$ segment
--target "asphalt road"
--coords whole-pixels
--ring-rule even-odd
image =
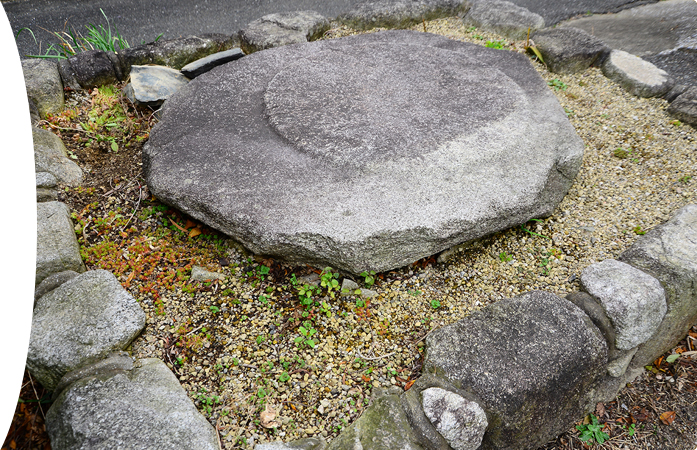
[[[111,22],[131,46],[153,41],[161,33],[163,39],[212,32],[232,35],[252,21],[264,15],[278,12],[304,10],[314,10],[328,17],[333,17],[357,4],[359,0],[171,0],[103,0],[97,1],[75,0],[21,0],[2,4],[5,10],[14,33],[25,27],[31,29],[42,47],[38,46],[28,32],[22,32],[17,40],[20,55],[43,53],[49,44],[57,41],[48,31],[64,31],[67,24],[85,33],[84,25],[91,23],[97,25],[106,23],[100,11],[102,9]]]
[[[151,41],[161,34],[163,39],[209,32],[233,34],[250,22],[264,15],[277,12],[304,10],[314,10],[328,17],[334,17],[358,4],[360,0],[168,0],[99,0],[20,0],[3,4],[14,34],[23,28],[30,28],[41,45],[36,44],[28,32],[22,32],[16,42],[21,56],[43,53],[50,43],[58,42],[49,32],[66,30],[68,24],[84,33],[86,24],[107,25],[99,9],[101,8],[111,22],[132,46]],[[543,16],[549,26],[565,19],[590,12],[597,13],[616,11],[625,7],[654,2],[658,0],[513,0],[513,2]]]

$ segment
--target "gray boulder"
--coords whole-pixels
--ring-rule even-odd
[[[55,273],[71,270],[77,272],[84,272],[85,270],[68,208],[65,204],[58,202],[44,202],[37,204],[37,256],[35,284],[39,285],[45,278]]]
[[[328,450],[352,450],[364,448],[374,450],[391,450],[395,449],[410,450],[419,450],[423,448],[414,432],[402,407],[402,403],[399,396],[394,394],[388,394],[374,400],[356,421],[347,428],[329,444]]]
[[[22,61],[22,66],[27,94],[30,99],[35,103],[41,118],[45,118],[47,114],[54,114],[63,110],[65,101],[64,99],[63,86],[56,62],[39,59],[26,59]]]
[[[64,283],[79,275],[78,272],[71,270],[55,273],[45,278],[35,289],[34,305],[38,299],[44,295],[52,291]]]
[[[49,131],[40,128],[32,127],[32,133],[34,150],[35,168],[35,172],[47,172],[54,176],[60,183],[72,186],[78,186],[82,182],[83,176],[82,171],[79,166],[68,158],[65,146],[59,137]]]
[[[605,76],[612,80],[634,95],[641,97],[654,97],[663,95],[671,89],[674,83],[672,78],[663,70],[658,68],[654,65],[636,56],[620,50],[612,50],[602,66],[602,70]]]
[[[481,444],[483,436],[488,425],[486,415],[477,403],[468,401],[456,393],[439,388],[433,387],[421,392],[423,403],[424,412],[433,424],[437,430],[454,450],[477,450]]]
[[[604,374],[607,360],[607,345],[601,333],[584,313],[573,304],[550,293],[535,291],[495,303],[453,324],[434,331],[426,338],[427,351],[424,360],[424,372],[436,374],[475,398],[487,415],[490,426],[483,439],[482,448],[513,449],[536,449],[568,428],[594,406],[592,392]]]
[[[110,272],[103,270],[96,270],[84,273],[66,282],[51,292],[38,299],[34,310],[27,362],[27,367],[34,377],[48,389],[53,390],[61,378],[68,372],[100,359],[112,352],[125,349],[145,326],[145,314],[134,298],[127,292]]]
[[[219,443],[216,430],[198,411],[172,372],[158,359],[144,359],[136,361],[132,370],[117,370],[94,376],[89,376],[73,383],[61,393],[46,415],[46,426],[53,450],[75,450],[79,449],[106,450],[118,449],[219,450]]]
[[[532,36],[535,46],[540,52],[549,70],[555,73],[566,74],[581,72],[598,62],[602,62],[611,50],[602,41],[580,29],[569,27],[567,28],[552,28],[536,31]]]
[[[676,98],[668,107],[666,111],[669,114],[682,122],[692,125],[693,127],[697,127],[697,87],[692,87],[687,90]]]
[[[625,263],[609,259],[585,268],[581,275],[581,284],[585,290],[599,301],[613,325],[616,334],[615,343],[616,348],[622,350],[630,350],[647,341],[657,330],[667,310],[665,294],[663,287],[655,278]]]
[[[38,108],[35,103],[31,98],[27,97],[27,98],[29,104],[30,118],[32,127],[36,127],[41,119],[39,113]]]
[[[198,77],[164,104],[162,119],[154,128],[143,153],[145,175],[152,194],[201,221],[235,238],[254,253],[359,273],[365,270],[382,271],[403,266],[461,243],[550,214],[568,190],[580,166],[584,146],[552,93],[525,56],[411,31],[390,31],[272,49],[250,55]],[[229,92],[236,92],[235,101],[230,101]]]
[[[55,176],[47,172],[36,172],[36,186],[37,202],[53,201],[57,200],[57,180]]]
[[[214,53],[224,51],[236,46],[236,37],[220,34],[202,34],[198,36],[191,36],[166,40],[160,40],[156,42],[145,44],[120,51],[117,54],[121,63],[121,69],[125,75],[130,73],[131,66],[152,64],[168,66],[178,70],[192,62]]]
[[[297,11],[266,15],[252,22],[239,32],[241,49],[247,54],[266,49],[286,45],[313,41],[323,36],[326,31],[330,29],[329,21],[325,17],[314,11]]]
[[[645,57],[644,59],[669,73],[677,82],[685,84],[692,87],[697,87],[697,79],[694,75],[697,71],[697,32],[695,32],[694,42],[691,47],[685,46],[663,51],[655,55]],[[697,13],[694,21],[697,25]]]
[[[531,12],[527,9],[510,2],[502,0],[478,0],[473,2],[472,6],[464,19],[465,25],[475,26],[484,30],[500,34],[511,39],[525,39],[528,34],[528,30],[533,31],[544,28],[545,24],[544,19],[539,15]]]
[[[70,63],[67,59],[59,59],[58,62],[58,68],[61,79],[64,87],[69,88],[73,90],[80,90],[83,88],[80,84],[77,79],[77,75]]]
[[[131,82],[125,87],[124,92],[127,97],[134,103],[154,107],[158,107],[172,95],[187,84],[189,80],[177,70],[161,66],[134,66],[131,67],[130,78]]]
[[[67,59],[72,69],[63,68],[64,73],[68,73],[73,74],[75,78],[82,88],[92,88],[115,83],[122,78],[118,60],[113,53],[100,50],[91,50],[77,54]],[[115,68],[114,60],[117,63]]]
[[[366,1],[359,4],[353,9],[338,16],[336,20],[342,24],[355,29],[364,30],[380,27],[395,29],[407,28],[424,20],[431,20],[443,17],[462,15],[468,11],[471,5],[470,0],[380,0],[378,1]]]
[[[121,351],[109,354],[105,359],[86,365],[65,374],[60,380],[54,389],[52,397],[53,401],[69,386],[73,383],[86,377],[112,374],[115,371],[129,371],[133,369],[133,360],[127,352]]]
[[[188,78],[192,79],[218,66],[238,59],[244,56],[244,54],[240,48],[233,48],[228,50],[212,54],[188,64],[181,69],[181,73]]]
[[[631,364],[636,369],[652,362],[659,356],[672,348],[685,336],[692,325],[697,322],[697,205],[692,204],[680,209],[668,222],[651,230],[620,256],[619,260],[632,265],[652,275],[660,281],[666,293],[668,310],[656,332],[648,341],[641,345]]]

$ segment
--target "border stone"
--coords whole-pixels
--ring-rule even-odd
[[[240,45],[243,51],[248,54],[267,49],[286,45],[313,41],[323,36],[326,31],[330,29],[330,23],[325,17],[314,11],[296,11],[266,15],[252,22],[239,32]]]
[[[79,275],[78,272],[71,270],[55,273],[47,277],[35,288],[34,305],[35,305],[37,300],[44,295],[52,291],[64,283],[74,278]]]
[[[109,354],[105,359],[81,367],[65,374],[60,380],[53,391],[52,400],[55,401],[62,391],[71,384],[81,379],[92,376],[107,375],[115,371],[129,371],[133,369],[133,360],[127,352],[120,351]]]
[[[591,66],[603,61],[611,49],[600,40],[580,29],[568,27],[566,28],[550,28],[537,31],[531,36],[534,40],[534,45],[540,52],[548,68],[551,72],[563,74],[571,74],[584,71]]]
[[[439,388],[433,387],[421,391],[424,413],[443,437],[454,450],[475,450],[479,448],[484,434],[488,424],[486,415],[479,405],[475,402],[468,401],[456,393]]]
[[[697,205],[691,204],[679,209],[672,218],[665,223],[656,227],[637,239],[635,243],[618,259],[650,274],[660,281],[666,293],[667,301],[667,312],[657,330],[649,340],[641,345],[629,368],[642,368],[676,345],[687,333],[690,327],[697,322],[697,251]]]
[[[37,127],[32,127],[35,167],[35,173],[47,172],[54,176],[60,183],[72,186],[80,185],[83,179],[83,173],[79,166],[67,157],[67,150],[61,139],[51,132]]]
[[[539,15],[531,12],[527,9],[505,0],[476,0],[467,14],[464,19],[465,25],[475,26],[484,30],[494,32],[502,35],[511,39],[521,40],[526,38],[528,34],[528,30],[533,31],[544,28],[545,22],[543,18]]]
[[[135,362],[133,370],[117,370],[84,378],[73,383],[58,396],[46,415],[46,426],[53,450],[84,449],[96,450],[131,449],[206,450],[220,450],[218,435],[214,428],[198,411],[172,372],[159,359],[143,359]]]
[[[366,30],[378,27],[397,29],[403,29],[426,20],[431,20],[444,17],[464,15],[471,7],[471,0],[381,0],[377,1],[368,1],[361,3],[351,10],[339,15],[336,19],[339,23],[358,30]]]
[[[65,102],[63,90],[63,86],[57,64],[54,62],[41,59],[26,59],[21,61],[24,75],[25,85],[28,97],[34,102],[42,119],[48,114],[53,114],[62,111]]]
[[[192,79],[219,66],[238,59],[244,56],[244,54],[240,48],[233,48],[228,50],[212,54],[188,64],[181,69],[182,74],[188,78]]]
[[[612,322],[616,334],[615,345],[618,350],[630,350],[647,341],[654,333],[665,316],[667,309],[664,289],[655,278],[625,263],[609,259],[586,267],[581,274],[581,284],[588,293],[597,299]]]
[[[148,106],[156,108],[162,105],[166,100],[180,89],[188,84],[189,80],[179,71],[168,67],[151,65],[145,66],[137,66],[135,65],[131,67],[130,76],[131,82],[125,87],[124,92],[128,99],[134,103]]]
[[[652,64],[636,56],[620,50],[612,50],[602,66],[602,70],[605,76],[612,80],[634,95],[641,97],[657,97],[663,95],[671,89],[674,83],[668,73]]]
[[[60,272],[71,270],[77,272],[82,272],[86,270],[80,255],[80,251],[75,234],[68,207],[63,203],[54,201],[52,202],[45,202],[37,204],[37,257],[35,283],[37,285],[50,275]]]
[[[145,326],[145,314],[134,298],[122,287],[113,274],[104,270],[94,270],[82,274],[66,282],[51,292],[39,298],[34,309],[27,361],[27,367],[34,377],[49,390],[53,390],[66,373],[103,358],[112,352],[125,349]]]
[[[81,87],[87,89],[115,83],[119,80],[113,63],[107,52],[100,50],[89,50],[91,51],[82,52],[70,57],[68,60],[72,70],[65,68],[66,77],[70,80],[69,76],[73,75]]]
[[[676,98],[667,108],[666,112],[677,119],[692,126],[697,128],[697,87],[691,87]]]

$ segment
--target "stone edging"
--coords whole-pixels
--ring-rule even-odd
[[[398,441],[410,448],[478,448],[482,441],[486,448],[535,448],[566,429],[596,403],[614,398],[621,387],[642,372],[643,366],[673,347],[697,318],[697,292],[696,249],[681,253],[697,231],[697,206],[690,205],[678,211],[674,218],[643,236],[616,261],[610,259],[586,268],[581,278],[585,291],[554,299],[564,311],[553,310],[549,320],[566,314],[588,340],[572,347],[556,347],[546,357],[569,360],[569,367],[584,375],[569,385],[559,386],[558,373],[538,373],[538,390],[522,388],[515,393],[531,404],[530,408],[547,407],[539,392],[550,392],[567,413],[563,421],[554,416],[542,423],[519,422],[514,408],[494,396],[497,384],[468,383],[468,372],[442,356],[453,353],[443,342],[465,342],[474,335],[457,331],[466,323],[475,323],[482,317],[493,317],[513,304],[519,311],[523,306],[544,303],[552,294],[533,292],[489,306],[471,317],[433,332],[428,339],[424,375],[407,392],[379,391],[366,413],[332,442],[329,448],[347,448],[358,438],[366,447],[376,426],[394,433],[380,433],[383,445],[393,448]],[[28,363],[31,373],[53,390],[56,401],[46,422],[55,450],[78,445],[69,435],[64,411],[78,392],[117,406],[104,392],[106,384],[118,385],[115,396],[121,397],[136,389],[170,400],[168,410],[154,412],[166,418],[169,413],[190,414],[181,431],[200,443],[196,448],[220,448],[215,431],[195,409],[179,384],[162,362],[151,360],[132,361],[127,355],[111,353],[125,349],[145,325],[136,302],[107,271],[84,272],[70,219],[50,211],[67,209],[55,200],[57,183],[79,184],[81,180],[60,142],[41,144],[40,134],[50,133],[39,130],[34,134],[35,145],[48,148],[37,176],[38,208],[48,212],[39,218],[38,231],[36,307]],[[484,10],[481,4],[449,0],[424,0],[409,6],[382,1],[365,4],[336,18],[361,29],[379,26],[405,27],[427,19],[457,15],[482,28],[518,38],[522,29],[542,28],[532,35],[550,70],[563,74],[581,71],[592,65],[603,67],[603,73],[637,96],[662,96],[672,104],[667,111],[682,121],[697,127],[694,105],[697,89],[673,84],[668,75],[641,59],[612,49],[583,31],[570,28],[544,29],[539,16],[505,1],[488,2],[495,7]],[[232,37],[216,34],[194,36],[147,44],[118,53],[95,51],[79,54],[58,64],[33,60],[23,62],[33,120],[62,108],[63,86],[80,89],[127,80],[134,65],[157,64],[181,69],[205,57],[205,69],[242,56],[236,44],[249,51],[317,39],[328,27],[328,19],[311,12],[266,15]],[[51,308],[62,305],[72,309],[83,296],[94,297],[94,288],[101,289],[100,307],[132,308],[117,319],[115,335],[123,331],[125,321],[136,327],[118,338],[97,335],[82,349],[55,348],[56,338],[76,331],[65,328],[50,328],[41,336],[39,324],[58,314]],[[117,415],[118,429],[103,439],[122,439],[137,428],[140,440],[156,447],[164,441],[172,448],[188,448],[187,443],[166,442],[165,429],[146,431]],[[311,438],[287,444],[258,444],[257,449],[292,448],[326,448],[324,441]],[[583,365],[574,352],[583,347],[594,348],[595,365]],[[52,353],[73,352],[61,360],[35,358],[31,345]],[[502,349],[481,349],[473,356],[481,368],[488,365],[487,352]],[[522,324],[546,316],[537,309],[533,315],[520,314]],[[503,9],[518,20],[497,22]],[[511,441],[511,434],[525,435],[525,441]],[[183,72],[193,77],[203,72],[196,68]],[[446,416],[456,418],[454,425],[440,419]],[[96,436],[106,430],[97,427],[91,430]],[[586,389],[575,393],[578,382]],[[488,333],[486,323],[479,330]]]

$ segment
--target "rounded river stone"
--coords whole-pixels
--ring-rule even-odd
[[[481,47],[429,34],[407,31],[393,31],[287,46],[254,53],[199,76],[166,101],[161,118],[144,149],[144,168],[149,188],[161,200],[240,241],[254,253],[358,273],[364,270],[382,271],[402,266],[462,243],[551,213],[567,192],[581,164],[583,145],[553,94],[524,55]]]

